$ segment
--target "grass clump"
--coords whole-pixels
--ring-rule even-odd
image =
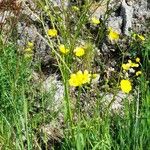
[[[54,7],[50,1],[40,0],[34,3],[41,9],[42,14],[38,16],[32,12],[38,20],[41,27],[41,32],[37,32],[37,36],[42,39],[49,48],[51,52],[49,57],[55,59],[55,65],[59,71],[57,75],[53,74],[54,78],[59,77],[63,90],[63,98],[61,102],[61,107],[56,108],[56,95],[59,91],[57,87],[58,82],[53,82],[52,78],[46,78],[41,68],[41,63],[34,60],[36,48],[36,43],[30,41],[26,41],[26,45],[21,51],[15,42],[8,42],[4,44],[2,39],[0,46],[0,117],[0,149],[29,150],[36,149],[43,150],[47,149],[78,150],[144,150],[150,147],[149,139],[150,125],[150,93],[149,89],[150,41],[142,35],[133,33],[128,37],[120,34],[114,29],[107,27],[107,20],[111,11],[108,7],[110,0],[106,4],[106,11],[104,17],[100,19],[93,17],[89,9],[93,9],[90,0],[83,3],[77,2],[68,8],[62,3],[61,7]],[[110,59],[105,58],[103,54],[102,47],[103,43],[106,43],[117,51],[117,64],[112,68],[108,67],[106,63]],[[128,48],[120,44],[124,39],[128,44]],[[49,25],[46,25],[45,16],[48,18]],[[35,77],[35,69],[38,76]],[[45,90],[48,85],[51,88]],[[59,101],[62,97],[58,95]],[[102,3],[98,3],[98,8]]]

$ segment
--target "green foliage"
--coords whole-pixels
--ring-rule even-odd
[[[39,0],[37,3],[39,9],[43,9],[43,14],[39,16],[39,20],[44,36],[39,33],[38,34],[49,47],[52,51],[52,56],[56,60],[62,82],[64,87],[64,93],[63,106],[58,111],[54,111],[55,104],[55,95],[57,90],[54,84],[50,92],[43,91],[42,84],[42,74],[40,62],[32,62],[32,54],[28,60],[20,52],[18,47],[13,43],[0,43],[0,149],[5,150],[35,150],[33,149],[46,150],[52,149],[59,150],[133,150],[148,150],[150,146],[150,89],[150,76],[149,72],[150,68],[150,38],[142,41],[131,38],[129,49],[124,49],[116,43],[112,46],[120,50],[117,68],[118,67],[120,72],[116,69],[114,80],[108,79],[104,81],[106,77],[100,76],[100,80],[104,82],[114,82],[110,90],[114,98],[107,98],[105,103],[103,99],[108,93],[107,87],[102,94],[100,85],[92,83],[92,77],[90,82],[84,86],[73,88],[69,87],[69,77],[76,71],[89,69],[91,77],[95,73],[97,68],[103,68],[98,74],[104,74],[104,63],[108,61],[105,57],[103,63],[96,50],[100,47],[103,42],[107,37],[107,30],[106,24],[108,16],[112,10],[107,10],[104,19],[100,24],[96,26],[89,23],[89,19],[90,15],[88,11],[92,3],[86,0],[84,6],[78,1],[76,11],[71,8],[73,7],[58,9],[53,8],[48,0]],[[136,78],[132,76],[133,80],[132,85],[133,92],[122,99],[121,107],[116,110],[111,109],[112,104],[116,101],[115,97],[118,92],[120,80],[124,74],[121,74],[123,69],[119,67],[126,59],[126,57],[133,58],[140,57],[141,62],[139,62],[142,75]],[[45,13],[49,19],[51,28],[57,29],[58,35],[51,37],[47,34],[44,17]],[[85,55],[82,57],[76,57],[73,50],[79,46],[85,48]],[[64,134],[58,137],[57,124],[52,130],[51,125],[59,118],[61,123],[60,127]],[[33,71],[35,66],[41,75],[37,81],[32,80]],[[60,44],[64,44],[69,49],[69,53],[63,54],[58,50]],[[99,59],[98,62],[94,62],[96,54]],[[117,34],[119,39],[118,33],[112,32],[113,36]],[[45,133],[41,132],[43,127],[46,131]],[[88,26],[91,26],[92,31],[88,30]],[[81,76],[78,76],[80,82]],[[109,72],[105,72],[109,76]]]

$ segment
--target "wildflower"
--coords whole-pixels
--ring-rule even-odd
[[[134,63],[130,60],[128,60],[128,64],[129,63],[131,67],[139,67],[139,64],[135,63]]]
[[[101,24],[100,23],[99,19],[95,18],[97,17],[92,17],[91,19],[91,23],[93,23],[95,25]]]
[[[49,29],[47,33],[48,33],[48,35],[52,37],[56,37],[58,33],[56,29]]]
[[[120,84],[121,88],[121,89],[124,93],[128,93],[132,90],[132,86],[130,81],[128,80],[121,80]]]
[[[75,55],[79,57],[83,56],[85,54],[85,50],[81,47],[76,47],[74,50]]]
[[[139,64],[135,63],[133,63],[132,62],[131,67],[139,67]]]
[[[114,41],[118,41],[119,39],[119,33],[115,31],[111,28],[109,28],[109,32],[108,36],[109,40]]]
[[[137,71],[136,74],[136,76],[138,76],[142,74],[142,72],[141,71]]]
[[[69,81],[70,86],[74,86],[75,87],[83,85],[82,84],[82,72],[80,71],[78,71],[77,74],[71,74]]]
[[[69,81],[70,86],[75,86],[73,87],[81,86],[83,84],[91,82],[90,81],[91,74],[89,74],[87,70],[83,71],[85,72],[79,71],[75,74],[71,74]]]
[[[140,62],[140,58],[138,56],[136,59],[136,62]]]
[[[127,63],[132,64],[132,61],[130,60],[127,61],[129,62]]]
[[[129,70],[131,66],[131,64],[129,63],[125,64],[122,64],[122,68],[125,70]]]
[[[62,44],[60,44],[59,48],[60,52],[64,53],[62,54],[67,54],[69,51],[69,49],[65,48],[66,47]]]
[[[34,44],[32,42],[28,42],[27,45],[28,47],[33,48]]]
[[[91,74],[89,74],[89,73],[86,69],[83,74],[82,84],[89,83],[91,79],[90,76],[91,78]]]

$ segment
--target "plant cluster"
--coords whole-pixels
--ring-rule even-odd
[[[150,147],[149,139],[150,123],[150,99],[149,82],[150,76],[148,75],[150,67],[150,41],[148,36],[131,32],[130,36],[121,35],[117,30],[107,26],[107,20],[112,10],[107,9],[103,18],[98,18],[92,15],[90,11],[93,1],[85,1],[81,3],[80,1],[72,2],[70,6],[66,7],[63,0],[60,7],[55,7],[51,1],[43,0],[39,0],[34,2],[42,13],[38,16],[32,12],[38,20],[41,27],[41,32],[37,32],[37,36],[48,46],[51,52],[49,57],[54,59],[57,69],[59,69],[59,74],[53,76],[59,76],[59,79],[63,86],[63,98],[60,102],[61,107],[56,110],[54,106],[58,103],[55,98],[58,90],[56,85],[49,91],[44,89],[44,83],[52,85],[48,82],[43,82],[46,77],[42,71],[40,62],[35,62],[36,42],[32,41],[26,41],[24,48],[20,49],[14,41],[5,43],[2,34],[0,40],[0,103],[1,107],[0,112],[0,149],[5,149],[28,150],[37,149],[42,150],[46,149],[67,150],[114,150],[127,149],[144,150]],[[101,46],[105,42],[111,47],[115,48],[115,52],[119,51],[117,55],[117,65],[113,68],[108,68],[108,72],[104,71],[106,67],[107,58],[103,57]],[[120,45],[124,39],[128,46]],[[102,4],[101,2],[97,4],[99,8]],[[105,4],[108,7],[110,0]],[[45,18],[48,20],[49,24],[46,23]],[[112,87],[108,88],[110,82]],[[114,104],[117,110],[113,109]],[[111,76],[112,71],[115,75]],[[61,99],[59,95],[57,99]]]

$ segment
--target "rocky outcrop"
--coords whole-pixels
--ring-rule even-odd
[[[121,6],[121,14],[123,21],[122,28],[123,26],[123,32],[125,35],[129,35],[129,30],[133,29],[132,28],[132,24],[133,14],[133,8],[131,0],[130,2],[125,2],[127,1],[123,0]]]

